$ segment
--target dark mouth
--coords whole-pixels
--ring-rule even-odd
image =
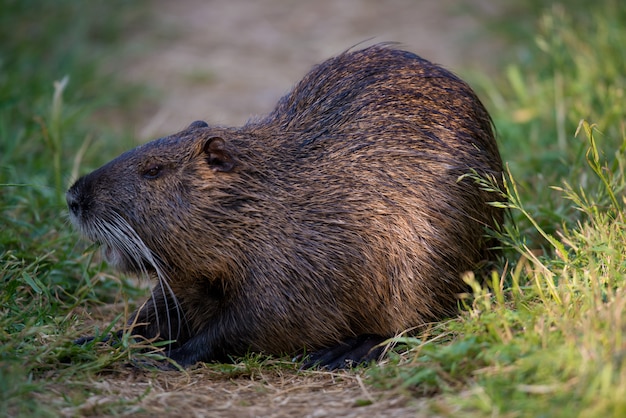
[[[81,221],[76,218],[72,219],[82,236],[86,239],[93,242],[95,246],[99,247],[104,260],[112,267],[120,272],[142,275],[150,274],[158,270],[159,259],[141,239],[130,224],[118,215],[107,215],[104,221],[98,218],[88,221]]]
[[[99,242],[98,244],[103,255],[105,259],[108,262],[114,266],[115,266],[116,262],[120,257],[120,253],[116,251],[115,251],[113,247],[104,243]]]
[[[142,274],[156,272],[155,268],[148,260],[141,256],[135,257],[119,249],[118,247],[112,246],[106,243],[99,243],[103,255],[108,264],[117,270],[124,273]]]
[[[124,253],[116,249],[115,247],[103,242],[98,242],[102,254],[107,262],[113,267],[120,270],[124,270],[122,267],[125,265],[128,258]]]

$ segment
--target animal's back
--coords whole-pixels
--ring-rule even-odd
[[[502,169],[489,115],[468,85],[451,73],[408,52],[377,46],[337,56],[314,68],[265,120],[250,126],[254,132],[268,132],[258,137],[266,152],[261,157],[273,162],[272,198],[284,205],[267,216],[272,232],[259,236],[273,235],[282,257],[274,258],[279,266],[298,266],[287,274],[272,274],[259,278],[263,287],[302,292],[292,299],[296,305],[306,300],[306,309],[284,308],[290,315],[280,320],[295,345],[315,341],[314,347],[321,347],[348,335],[372,334],[389,335],[455,313],[458,294],[467,289],[460,276],[490,255],[484,229],[503,220],[500,211],[487,203],[498,198],[483,191],[472,181],[460,177],[473,171],[499,179]],[[279,341],[275,335],[268,340]]]

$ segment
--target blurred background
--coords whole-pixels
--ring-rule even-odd
[[[503,44],[494,37],[490,37],[485,25],[503,11],[499,9],[496,2],[485,0],[447,0],[433,1],[399,0],[382,1],[370,0],[323,0],[312,2],[276,0],[244,1],[216,0],[212,1],[187,0],[179,2],[153,1],[146,4],[152,15],[149,24],[137,23],[126,40],[133,53],[111,66],[127,79],[157,87],[164,94],[156,107],[147,112],[137,124],[139,136],[150,137],[178,130],[194,119],[204,119],[211,123],[239,125],[252,115],[268,113],[281,95],[286,93],[313,65],[356,45],[360,46],[387,41],[399,42],[401,46],[454,70],[494,71],[494,58]]]

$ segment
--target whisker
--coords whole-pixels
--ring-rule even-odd
[[[107,216],[92,225],[91,235],[102,237],[107,237],[106,245],[117,251],[119,256],[125,257],[139,269],[142,276],[149,278],[150,275],[146,268],[146,264],[154,268],[160,288],[164,296],[163,302],[165,306],[168,333],[170,339],[175,334],[174,339],[178,339],[181,334],[180,326],[173,329],[171,317],[170,297],[177,314],[178,324],[190,327],[186,317],[170,284],[171,280],[162,261],[145,243],[130,224],[120,215],[113,210],[107,212]],[[159,310],[157,302],[152,294],[155,318],[157,329],[161,329]]]

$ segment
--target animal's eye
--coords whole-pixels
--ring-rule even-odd
[[[142,174],[144,178],[150,179],[154,179],[158,178],[161,174],[163,169],[163,166],[159,165],[153,165],[144,170]]]

